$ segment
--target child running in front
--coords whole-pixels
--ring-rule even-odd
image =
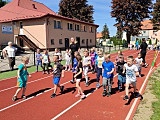
[[[136,90],[136,74],[138,77],[139,74],[137,66],[132,63],[134,63],[134,59],[133,56],[128,56],[127,58],[127,62],[128,63],[124,64],[124,68],[123,72],[124,74],[126,70],[126,86],[125,84],[126,88],[125,86],[125,92],[126,94],[124,98],[122,99],[127,100],[129,100],[128,93],[129,95],[129,85],[132,84],[134,89],[134,93],[135,97],[138,97],[139,94]]]
[[[89,55],[89,53],[86,49],[86,51],[84,51],[83,66],[83,71],[86,82],[85,81],[86,86],[89,86],[88,75],[89,67],[91,63],[91,59]]]
[[[125,85],[126,82],[126,77],[125,73],[123,73],[124,64],[126,63],[124,60],[124,56],[123,55],[119,55],[119,60],[116,65],[116,71],[118,74],[118,84],[117,82],[118,86],[118,92],[119,92],[125,89],[124,83]]]
[[[143,62],[142,63],[143,59],[141,57],[141,53],[138,53],[138,57],[136,58],[135,59],[136,65],[138,69],[139,75],[140,78],[141,76],[141,70]]]
[[[53,69],[53,76],[54,74],[53,78],[54,90],[52,96],[51,94],[51,98],[57,97],[56,96],[57,87],[59,87],[61,91],[61,94],[63,92],[64,88],[64,86],[60,86],[59,81],[60,83],[60,78],[63,77],[64,77],[64,73],[63,66],[60,62],[59,60],[59,56],[58,55],[54,55],[53,60],[54,64]]]
[[[96,61],[97,63],[97,75],[96,73],[97,77],[96,79],[97,81],[96,88],[99,88],[100,86],[100,82],[99,84],[100,78],[101,75],[102,77],[102,64],[104,61],[103,51],[101,50],[98,52],[98,56]]]
[[[102,63],[103,71],[103,94],[102,92],[103,96],[106,96],[106,94],[108,98],[111,94],[112,84],[112,83],[114,68],[114,63],[110,61],[110,54],[109,53],[105,53],[104,57],[105,61]]]
[[[26,89],[27,79],[28,81],[28,76],[31,77],[27,71],[27,66],[26,66],[29,62],[29,57],[23,56],[22,59],[22,63],[18,66],[17,77],[17,86],[18,88],[16,92],[12,98],[13,101],[16,101],[17,100],[17,96],[20,91],[22,90],[22,94],[21,98],[26,99],[25,93]]]
[[[80,86],[80,82],[82,78],[83,69],[82,71],[83,68],[82,63],[82,57],[79,55],[77,55],[76,58],[78,62],[77,69],[77,70],[74,76],[76,82],[76,86],[78,91],[78,94],[74,97],[79,97],[80,95],[82,100],[83,99],[86,97],[82,90],[82,88]]]
[[[40,65],[43,70],[42,63],[42,54],[40,53],[40,49],[37,49],[36,58],[36,72],[38,72],[38,66]]]

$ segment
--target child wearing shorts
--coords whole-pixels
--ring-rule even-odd
[[[56,96],[57,87],[59,87],[61,91],[61,94],[63,92],[64,88],[64,86],[60,86],[59,81],[60,83],[60,78],[63,77],[64,77],[64,73],[63,66],[60,62],[59,60],[59,56],[57,55],[56,54],[53,58],[54,65],[53,68],[53,78],[54,90],[52,96],[51,94],[51,98],[57,97]]]
[[[29,57],[23,56],[22,59],[22,63],[18,66],[17,77],[18,78],[17,81],[17,86],[18,88],[16,92],[12,98],[13,101],[16,101],[17,100],[17,96],[20,91],[22,90],[22,94],[21,98],[26,99],[25,93],[26,89],[26,85],[28,78],[28,76],[31,77],[27,71],[27,66],[26,66],[29,62]]]
[[[36,58],[36,70],[38,73],[38,66],[40,65],[43,70],[42,63],[42,54],[40,53],[40,49],[37,49]]]
[[[80,82],[82,78],[83,69],[82,71],[83,67],[82,64],[81,60],[82,62],[82,57],[79,55],[77,55],[76,58],[78,62],[77,69],[77,70],[74,76],[76,82],[76,86],[78,91],[78,95],[77,93],[75,97],[77,97],[81,96],[81,99],[84,99],[86,97],[82,90],[82,88],[80,86]]]
[[[123,72],[124,74],[126,70],[126,83],[125,92],[126,94],[124,98],[122,99],[127,100],[130,98],[128,97],[129,91],[129,85],[132,84],[134,89],[134,96],[137,98],[139,94],[137,91],[136,84],[136,75],[139,75],[138,68],[137,69],[136,65],[132,64],[134,63],[134,60],[133,56],[128,56],[127,58],[127,62],[128,63],[124,64],[124,68]]]
[[[103,71],[103,91],[102,95],[105,96],[107,95],[108,98],[111,94],[112,84],[112,83],[114,68],[114,63],[110,61],[110,54],[106,53],[105,53],[104,57],[105,61],[102,63]]]

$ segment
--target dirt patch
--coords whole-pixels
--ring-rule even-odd
[[[133,120],[150,120],[150,119],[153,114],[152,103],[156,101],[157,101],[157,100],[151,89],[152,85],[152,80],[149,80],[149,81],[144,94],[143,95],[143,99],[140,103],[137,110],[136,111],[135,115],[134,116]]]

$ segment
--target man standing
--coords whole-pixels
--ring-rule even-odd
[[[10,70],[12,70],[13,71],[15,63],[15,54],[17,50],[18,49],[12,46],[12,42],[8,42],[8,46],[3,49],[3,55],[4,57],[8,56],[9,64]]]
[[[147,48],[148,46],[146,42],[145,38],[142,38],[142,45],[141,43],[140,48],[141,58],[144,60],[142,61],[144,66],[147,67],[148,65],[145,60],[145,57],[147,52]]]

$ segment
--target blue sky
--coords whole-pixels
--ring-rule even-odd
[[[104,24],[106,23],[109,29],[110,35],[111,36],[115,35],[116,33],[116,27],[112,26],[115,24],[115,20],[113,17],[112,19],[110,14],[111,10],[111,0],[88,0],[88,4],[91,5],[93,5],[94,9],[95,13],[94,11],[94,16],[95,24],[99,25],[99,29],[98,27],[97,31],[100,32],[104,29],[103,28]],[[44,4],[54,11],[54,12],[58,12],[59,6],[59,4],[60,0],[37,0],[35,1],[40,2]]]

